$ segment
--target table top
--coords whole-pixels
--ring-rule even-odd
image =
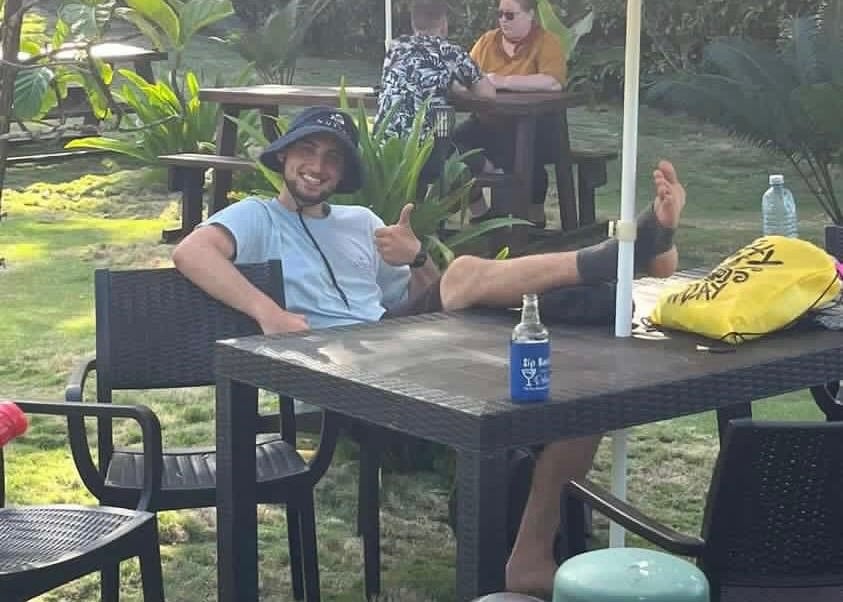
[[[605,327],[551,325],[552,371],[550,401],[531,404],[512,404],[508,394],[508,345],[511,329],[519,319],[513,311],[471,311],[433,314],[288,335],[250,337],[217,343],[217,374],[290,395],[317,406],[461,448],[479,450],[552,441],[561,437],[597,433],[712,409],[795,390],[843,376],[843,334],[829,331],[783,332],[743,344],[724,354],[696,350],[703,338],[679,333],[618,339]]]
[[[243,108],[256,108],[281,105],[298,106],[323,105],[338,105],[341,87],[337,86],[311,86],[264,84],[260,85],[217,88],[201,88],[199,92],[200,99]],[[359,100],[368,108],[377,107],[377,94],[372,87],[345,86],[345,90],[350,106],[356,107]]]
[[[243,108],[256,108],[281,105],[296,106],[304,106],[324,104],[331,105],[339,104],[340,86],[263,85],[217,88],[202,88],[199,93],[200,99]],[[476,98],[454,98],[452,101],[457,110],[469,112],[477,111],[510,114],[531,114],[551,111],[581,104],[586,100],[583,94],[564,91],[528,92],[499,91],[495,100]],[[345,90],[350,106],[355,107],[361,100],[366,108],[375,108],[377,104],[377,91],[371,87],[346,86]]]

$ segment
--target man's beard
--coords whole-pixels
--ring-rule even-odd
[[[316,195],[307,195],[300,190],[295,181],[289,181],[286,183],[290,193],[298,206],[303,208],[306,207],[318,205],[328,200],[333,192],[333,190],[323,192]]]

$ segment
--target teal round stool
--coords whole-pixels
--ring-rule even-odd
[[[554,583],[553,602],[709,602],[709,587],[705,575],[694,565],[678,557],[652,550],[636,548],[609,548],[584,553],[570,558],[560,566],[555,575]]]

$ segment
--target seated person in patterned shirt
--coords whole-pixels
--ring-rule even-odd
[[[412,35],[404,35],[392,41],[385,57],[375,125],[384,125],[387,135],[404,136],[409,134],[415,117],[428,100],[431,105],[446,104],[449,93],[495,98],[495,87],[481,72],[466,50],[446,39],[448,32],[447,5],[444,0],[414,0],[411,10]],[[483,171],[492,171],[495,167],[479,154],[467,160],[470,169],[475,175]],[[437,164],[429,160],[422,170],[421,182],[435,181]],[[477,189],[472,205],[472,215],[479,215],[486,207],[481,193]],[[431,111],[427,112],[423,132],[429,132],[433,125]]]

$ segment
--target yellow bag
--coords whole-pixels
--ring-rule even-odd
[[[692,332],[733,344],[759,337],[787,326],[807,311],[824,305],[837,297],[841,289],[834,258],[817,246],[802,240],[779,236],[768,236],[757,239],[722,262],[704,278],[669,289],[662,294],[650,317],[652,324]]]

